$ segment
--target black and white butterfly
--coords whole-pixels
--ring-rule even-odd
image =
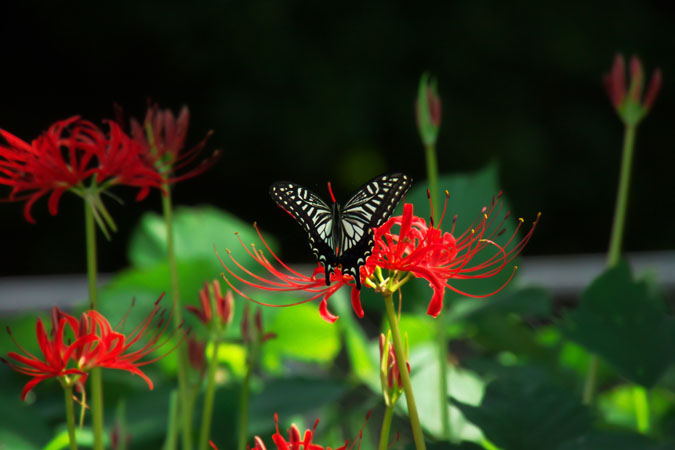
[[[361,288],[360,277],[360,267],[364,265],[374,246],[374,236],[373,229],[382,225],[388,220],[397,205],[411,186],[412,179],[404,174],[396,173],[376,177],[366,183],[343,205],[334,201],[330,206],[310,190],[292,182],[279,182],[272,184],[269,191],[271,196],[281,208],[289,212],[308,234],[309,244],[314,255],[324,267],[326,284],[330,285],[330,275],[337,267],[341,267],[342,273],[351,275],[355,280],[357,289]]]

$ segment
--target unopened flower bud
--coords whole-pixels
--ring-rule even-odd
[[[424,146],[433,146],[436,142],[441,122],[441,115],[442,107],[441,100],[438,94],[436,79],[431,79],[427,73],[424,73],[421,78],[418,93],[417,99],[415,103],[415,110],[418,129]]]
[[[625,64],[622,55],[617,54],[610,72],[603,79],[606,91],[613,105],[623,122],[628,125],[635,125],[648,113],[656,98],[662,82],[662,75],[660,69],[656,68],[652,76],[643,99],[644,81],[644,72],[642,64],[637,56],[631,57],[629,68],[630,79],[628,88],[626,87]]]

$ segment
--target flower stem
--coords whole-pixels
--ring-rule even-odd
[[[426,166],[427,170],[428,184],[433,210],[429,212],[434,218],[435,222],[441,218],[436,214],[439,210],[438,199],[438,173],[435,145],[426,145],[425,148]]]
[[[69,439],[69,446],[70,450],[77,450],[77,443],[75,433],[75,419],[73,399],[73,391],[72,386],[64,386],[65,398],[66,413],[68,433]]]
[[[442,430],[442,438],[449,441],[451,437],[451,428],[448,403],[448,381],[447,358],[447,347],[449,343],[446,334],[444,320],[436,317],[437,333],[438,360],[439,366],[439,378],[440,406]]]
[[[183,323],[182,312],[182,307],[179,296],[179,285],[177,265],[175,254],[173,230],[173,213],[170,186],[167,182],[164,186],[165,193],[162,197],[163,212],[165,220],[167,247],[167,255],[170,272],[173,301],[173,311],[174,323],[177,329]],[[178,358],[178,375],[180,398],[180,407],[182,422],[182,446],[183,450],[192,450],[192,400],[188,390],[187,379],[187,373],[188,359],[187,350],[184,342],[180,342],[176,350]]]
[[[445,440],[449,440],[451,436],[451,432],[449,412],[447,401],[448,394],[447,351],[449,345],[443,320],[436,319],[437,331],[438,362],[439,366],[439,394],[442,430],[442,436]],[[432,210],[430,213],[436,222],[440,220],[438,198],[438,171],[435,145],[425,145],[426,166]]]
[[[406,360],[394,305],[392,293],[384,297],[388,320],[391,328],[395,352],[397,360],[402,363],[400,373],[407,404],[408,410],[415,446],[417,450],[426,450],[423,433],[421,426],[413,393],[410,377],[405,365]]]
[[[634,150],[634,145],[636,129],[636,125],[626,125],[624,134],[623,151],[619,182],[614,217],[611,234],[607,262],[609,267],[613,267],[619,262],[626,219],[626,215],[632,162]]]
[[[608,267],[612,267],[616,265],[620,258],[626,219],[627,205],[636,130],[636,124],[625,124],[621,167],[614,216],[610,238],[607,260]],[[585,381],[583,395],[583,404],[589,404],[592,402],[595,392],[597,378],[598,360],[597,355],[593,354],[590,361]]]
[[[248,411],[249,389],[250,377],[253,364],[251,361],[246,364],[246,370],[244,379],[242,382],[242,388],[240,396],[239,420],[238,443],[237,450],[245,450],[248,436]]]
[[[220,339],[215,339],[213,347],[213,352],[207,374],[207,387],[205,395],[202,417],[199,445],[199,450],[207,450],[212,419],[213,408],[215,393],[215,377],[218,364],[218,351],[220,344]]]
[[[394,408],[393,404],[386,407],[386,408],[382,423],[379,443],[378,450],[387,450],[388,446],[391,424],[393,416]]]
[[[86,198],[84,202],[85,208],[85,225],[87,268],[88,284],[90,308],[94,310],[98,310],[97,282],[97,262],[96,233],[94,218],[94,205],[89,201]],[[103,393],[101,373],[101,369],[97,367],[91,370],[92,425],[94,437],[94,450],[103,450],[103,424],[104,420],[103,401]]]
[[[178,421],[178,393],[176,390],[172,390],[169,397],[169,402],[168,421],[165,442],[162,450],[175,450],[178,431],[179,426]]]

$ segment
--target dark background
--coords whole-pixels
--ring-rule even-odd
[[[424,157],[415,126],[412,106],[421,72],[429,70],[438,78],[443,102],[443,124],[437,152],[442,173],[476,170],[496,160],[502,183],[517,215],[532,219],[540,209],[545,214],[525,254],[562,254],[606,251],[620,158],[622,128],[600,83],[616,52],[640,55],[649,76],[656,65],[664,71],[664,86],[652,112],[639,128],[625,248],[629,251],[675,248],[672,222],[674,182],[672,133],[674,100],[671,80],[675,70],[675,8],[667,1],[533,2],[438,2],[399,4],[390,1],[325,3],[257,1],[241,2],[215,1],[114,2],[105,6],[95,2],[38,2],[4,5],[0,29],[2,100],[0,104],[0,127],[29,141],[55,121],[78,113],[96,122],[113,117],[113,101],[123,106],[128,114],[143,117],[147,97],[175,110],[186,103],[193,112],[188,142],[197,143],[210,128],[216,131],[208,147],[223,149],[223,157],[209,173],[177,185],[174,200],[179,205],[214,204],[279,234],[297,231],[291,220],[283,220],[266,193],[270,183],[280,179],[296,180],[325,194],[325,182],[332,179],[338,198],[343,198],[372,175],[400,169],[422,182],[425,172]],[[0,275],[83,272],[85,267],[81,201],[66,194],[57,217],[50,217],[44,199],[32,208],[38,225],[26,224],[20,203],[0,203],[2,253]],[[108,271],[124,267],[127,236],[144,211],[160,209],[158,193],[138,204],[133,199],[134,191],[118,192],[127,201],[123,207],[107,202],[120,230],[110,244],[101,240],[101,270]],[[308,260],[308,248],[286,248],[283,253],[291,260]]]

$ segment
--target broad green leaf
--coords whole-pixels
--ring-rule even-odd
[[[646,387],[653,386],[673,361],[675,342],[675,319],[666,313],[665,300],[654,290],[650,290],[645,282],[636,281],[632,278],[628,264],[623,260],[616,267],[609,269],[599,276],[583,293],[579,306],[566,317],[563,328],[566,335],[589,350],[599,355],[622,375],[631,380]]]
[[[580,403],[577,397],[551,384],[543,383],[523,377],[511,377],[494,380],[487,387],[483,399],[479,407],[469,405],[460,401],[453,400],[466,418],[482,430],[486,438],[502,450],[535,450],[556,448],[558,444],[582,435],[590,430],[592,423],[592,417],[588,409]]]
[[[304,361],[326,363],[333,360],[340,348],[338,329],[335,325],[322,320],[314,304],[301,304],[290,307],[280,308],[275,313],[265,324],[265,330],[275,332],[277,337],[266,342],[263,347],[263,358],[267,367],[278,370],[281,366],[282,359],[286,357]]]
[[[417,346],[411,350],[410,359],[412,384],[419,415],[423,426],[427,432],[436,437],[440,437],[442,432],[441,415],[441,398],[438,360],[436,347],[431,344]],[[465,403],[475,405],[479,404],[484,388],[484,383],[477,375],[470,371],[458,368],[448,364],[447,378],[449,389],[449,395],[460,400]],[[480,431],[470,423],[466,421],[456,408],[446,402],[449,409],[452,433],[455,438],[472,441],[479,441],[481,437]],[[405,405],[405,396],[401,396],[400,405]]]
[[[238,238],[247,246],[254,242],[260,249],[264,248],[252,224],[244,222],[230,213],[208,206],[180,207],[176,209],[173,219],[175,251],[178,261],[201,259],[210,262],[212,272],[219,273],[224,271],[214,252],[214,245],[223,259],[227,257],[227,249],[231,250],[233,256],[242,262],[248,261],[248,257]],[[166,229],[163,217],[155,213],[146,213],[131,236],[128,254],[132,265],[138,267],[148,267],[167,260],[166,240]],[[265,240],[272,246],[273,240],[266,235]]]
[[[555,450],[597,450],[601,449],[622,450],[667,450],[675,448],[675,442],[667,443],[657,443],[641,435],[622,432],[596,432],[573,439],[558,446]]]
[[[253,396],[250,401],[250,429],[252,433],[262,430],[269,429],[274,419],[274,414],[278,413],[280,418],[288,418],[296,414],[304,413],[311,410],[315,410],[321,406],[336,402],[346,391],[346,386],[334,380],[313,378],[275,378],[266,384],[262,391]]]

